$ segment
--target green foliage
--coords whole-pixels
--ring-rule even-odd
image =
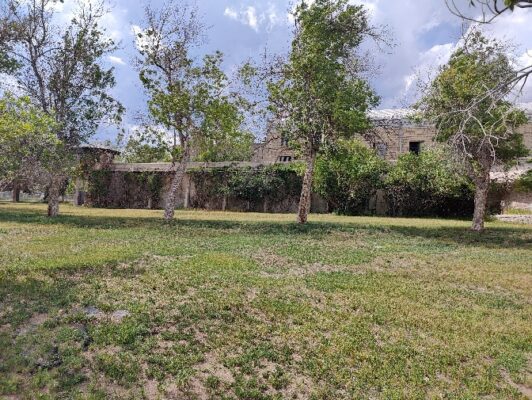
[[[48,0],[39,0],[29,3],[12,0],[5,0],[6,10],[5,19],[0,19],[0,34],[7,32],[4,43],[7,43],[4,59],[12,66],[8,72],[21,83],[20,87],[42,111],[54,117],[58,123],[56,134],[66,147],[75,147],[89,139],[104,120],[119,123],[124,110],[122,105],[110,96],[109,90],[115,85],[114,70],[104,66],[103,60],[118,47],[108,36],[100,23],[106,12],[102,4],[91,4],[79,3],[68,23],[58,23],[57,10]],[[57,164],[58,169],[63,165]]]
[[[504,9],[500,9],[498,4],[499,0],[493,0],[493,6],[490,5],[490,11],[498,14],[504,12],[506,8],[513,11],[517,5],[518,8],[520,5],[524,7],[530,7],[530,0],[503,0]],[[482,3],[477,0],[470,0],[470,5],[474,7],[479,3],[484,5],[486,3],[482,2]]]
[[[410,154],[402,155],[395,164],[390,164],[379,157],[376,153],[359,142],[341,140],[333,148],[327,147],[324,153],[318,157],[316,168],[315,190],[326,199],[333,210],[343,214],[353,214],[358,215],[370,212],[370,200],[376,200],[377,191],[382,190],[390,208],[389,213],[393,215],[414,216],[462,216],[472,214],[472,184],[445,149],[432,149],[423,151],[420,155]]]
[[[104,207],[108,206],[109,190],[111,182],[112,174],[109,170],[95,170],[90,173],[88,181],[88,193],[89,203],[95,206]]]
[[[198,169],[189,172],[197,190],[200,203],[206,203],[211,200],[225,196],[231,197],[248,202],[252,205],[257,205],[269,200],[273,201],[298,195],[301,188],[301,166],[297,164],[276,164],[269,166],[263,166],[256,168],[236,168],[232,167],[215,169]]]
[[[125,163],[145,163],[166,162],[171,161],[172,157],[164,147],[154,146],[137,139],[130,138],[127,143],[121,156]]]
[[[238,129],[230,129],[226,130],[213,131],[207,136],[196,137],[192,144],[196,154],[195,161],[208,162],[241,161],[249,161],[252,156],[252,151],[254,140],[254,135],[248,132],[245,132]],[[233,113],[237,110],[228,110],[229,113]]]
[[[395,215],[407,215],[422,216],[427,215],[450,216],[457,216],[470,215],[472,211],[473,185],[460,168],[444,149],[434,149],[421,152],[419,155],[411,154],[402,155],[394,166],[390,170],[384,181],[384,188],[390,207],[390,214]]]
[[[348,0],[318,0],[310,5],[304,2],[297,6],[295,13],[296,31],[289,59],[281,79],[270,84],[269,88],[273,111],[278,115],[283,117],[279,124],[284,135],[304,144],[305,152],[316,153],[324,141],[332,142],[339,137],[351,137],[356,132],[361,132],[370,127],[366,114],[367,108],[377,105],[378,99],[367,83],[360,75],[361,67],[355,58],[356,51],[366,36],[371,32],[377,35],[369,25],[367,12],[362,6],[349,4]]]
[[[334,211],[344,214],[359,214],[367,212],[370,200],[382,185],[383,176],[389,168],[388,164],[373,151],[357,141],[351,140],[341,140],[334,144],[326,147],[322,155],[318,157],[316,165],[315,186],[316,192],[326,199]]]
[[[443,142],[452,143],[459,152],[469,161],[474,172],[479,173],[490,169],[494,163],[509,164],[517,158],[526,156],[528,152],[523,143],[522,136],[515,130],[528,121],[524,112],[515,108],[509,101],[504,100],[506,94],[516,73],[508,57],[506,47],[500,42],[486,38],[478,31],[474,30],[466,40],[465,44],[457,50],[432,83],[427,93],[418,105],[424,112],[424,116],[435,123],[437,130],[437,139]]]
[[[33,105],[28,97],[18,97],[6,92],[0,100],[0,182],[16,179],[24,180],[32,173],[42,170],[47,171],[60,155],[60,144],[54,132],[57,125],[52,117],[46,114]]]
[[[515,189],[520,192],[523,192],[528,193],[532,192],[532,170],[529,170],[523,175],[515,182]]]
[[[200,161],[229,161],[250,158],[249,149],[253,139],[251,134],[243,129],[243,110],[247,105],[243,98],[230,89],[230,81],[222,69],[223,55],[220,51],[205,55],[198,63],[192,53],[192,48],[201,44],[201,35],[202,27],[195,12],[172,2],[157,11],[151,10],[147,11],[148,28],[138,34],[140,58],[140,80],[149,94],[148,107],[151,118],[155,124],[175,133],[178,139],[170,144],[164,140],[156,140],[157,144],[173,155],[175,161],[189,161],[192,145]],[[171,150],[179,145],[184,150],[178,154]]]

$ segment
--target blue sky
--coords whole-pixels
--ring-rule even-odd
[[[415,97],[415,78],[432,72],[448,59],[460,37],[462,30],[461,21],[449,12],[443,0],[354,0],[351,2],[365,5],[369,10],[373,25],[387,25],[395,44],[393,48],[380,51],[373,45],[367,44],[366,48],[373,56],[375,65],[379,66],[378,74],[370,77],[371,83],[382,99],[380,108],[405,107]],[[293,0],[197,0],[197,5],[206,25],[210,27],[206,33],[208,41],[204,48],[205,53],[219,48],[225,55],[225,68],[229,70],[247,58],[259,56],[266,46],[272,51],[282,51],[289,45],[291,28],[289,13]],[[127,108],[124,124],[126,131],[135,126],[135,115],[145,112],[145,98],[132,63],[135,53],[134,37],[132,31],[133,25],[141,25],[143,12],[143,0],[112,0],[111,8],[103,23],[109,34],[121,44],[121,49],[108,58],[107,62],[115,67],[117,82],[114,94]],[[518,63],[532,63],[532,11],[519,11],[511,15],[505,16],[488,29],[488,33],[506,38],[517,44]],[[61,18],[67,18],[75,0],[66,0],[59,10]],[[98,135],[99,139],[108,138],[112,139],[117,131],[107,128]],[[521,101],[532,102],[532,90],[527,90]],[[154,6],[161,4],[162,0],[151,0]]]

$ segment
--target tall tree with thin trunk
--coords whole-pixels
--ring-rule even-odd
[[[191,160],[192,146],[208,143],[212,150],[213,143],[217,142],[224,143],[224,138],[250,137],[241,128],[244,119],[241,109],[246,103],[243,98],[230,90],[231,82],[221,68],[224,56],[219,52],[205,56],[199,61],[193,57],[194,50],[198,52],[203,40],[203,27],[197,16],[197,10],[179,1],[174,1],[160,9],[146,8],[144,25],[137,29],[138,66],[140,71],[140,79],[149,96],[148,105],[151,122],[176,135],[178,140],[170,141],[157,141],[160,145],[168,146],[174,162],[177,166],[166,198],[164,218],[168,221],[173,219],[177,202],[177,196],[182,185],[187,166]]]
[[[364,66],[357,54],[357,50],[366,37],[379,38],[380,34],[369,25],[367,12],[362,6],[349,4],[349,0],[317,0],[310,5],[304,1],[294,11],[295,29],[290,54],[282,72],[282,77],[269,85],[270,100],[277,119],[278,128],[285,137],[300,145],[306,164],[297,220],[301,224],[306,224],[311,205],[311,192],[316,158],[324,143],[331,143],[341,137],[351,137],[368,129],[370,124],[366,116],[366,111],[377,104],[378,99],[362,75]]]
[[[508,56],[508,49],[506,45],[497,40],[490,40],[483,36],[480,31],[473,29],[464,40],[462,46],[456,50],[448,63],[442,67],[434,81],[426,88],[424,96],[417,106],[422,112],[423,117],[434,124],[437,130],[437,140],[450,144],[463,161],[467,172],[475,186],[475,204],[472,231],[483,232],[486,214],[491,172],[497,167],[506,167],[512,164],[517,158],[526,156],[528,152],[523,143],[522,135],[517,132],[518,127],[528,121],[524,112],[514,107],[508,100],[509,89],[507,85],[518,73],[514,68]]]
[[[56,135],[62,144],[63,153],[56,164],[49,166],[48,216],[55,217],[59,212],[59,200],[60,188],[67,176],[69,169],[74,162],[74,154],[77,147],[95,134],[100,124],[104,122],[119,122],[124,108],[108,94],[115,83],[112,68],[106,69],[103,65],[104,58],[117,48],[115,44],[107,35],[99,23],[106,13],[104,4],[97,1],[79,2],[72,18],[67,24],[60,23],[59,14],[53,0],[8,0],[0,10],[0,34],[4,44],[0,48],[6,69],[16,80],[18,88],[30,97],[33,103],[45,113],[56,120]]]

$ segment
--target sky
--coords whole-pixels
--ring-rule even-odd
[[[378,72],[369,77],[371,84],[381,99],[380,108],[406,107],[416,98],[416,77],[430,75],[450,57],[458,42],[464,29],[461,20],[450,13],[443,0],[351,0],[368,8],[373,25],[385,27],[393,41],[393,47],[378,48],[374,43],[364,43],[364,50],[370,53]],[[291,0],[197,0],[196,4],[207,27],[205,53],[220,49],[225,55],[225,70],[230,71],[246,59],[260,56],[266,47],[272,53],[286,51],[291,40],[292,22],[289,12],[293,5]],[[102,22],[108,34],[120,44],[120,49],[106,59],[107,64],[114,67],[117,84],[112,93],[127,108],[123,127],[127,134],[136,124],[136,116],[145,112],[146,99],[132,61],[136,54],[134,28],[142,24],[144,0],[111,0],[110,12]],[[517,63],[524,65],[532,63],[532,11],[519,10],[501,17],[487,29],[487,33],[511,41],[516,45]],[[76,0],[67,0],[58,6],[59,17],[67,20],[71,15],[71,10]],[[97,134],[99,140],[115,138],[117,129],[106,128]],[[532,102],[532,82],[526,89],[520,102]],[[163,4],[162,0],[151,0],[154,7]],[[469,0],[457,0],[466,4]]]

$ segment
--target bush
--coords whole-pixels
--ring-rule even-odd
[[[468,216],[472,214],[473,208],[474,189],[472,183],[465,175],[444,149],[431,149],[423,152],[419,155],[411,154],[402,155],[395,166],[391,168],[384,181],[384,191],[390,208],[388,212],[392,215],[415,216]]]
[[[357,141],[342,140],[335,144],[327,147],[324,153],[317,159],[314,190],[326,200],[333,211],[344,214],[363,214],[369,212],[369,202],[375,196],[376,192],[382,185],[384,175],[388,169],[388,164],[373,151]]]
[[[532,170],[529,170],[523,175],[515,182],[515,187],[516,191],[524,193],[528,193],[532,192]]]

